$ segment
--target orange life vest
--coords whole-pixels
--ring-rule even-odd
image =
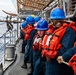
[[[32,46],[34,51],[41,50],[42,46],[42,38],[37,35],[36,35],[34,39],[33,45]]]
[[[76,47],[76,40],[74,43],[74,47]]]
[[[48,48],[46,44],[47,41],[45,41],[49,38],[47,37],[52,34],[54,30],[53,24],[52,26],[51,24],[48,28],[50,29],[48,30],[47,30],[43,39],[43,48]]]
[[[75,75],[76,73],[76,54],[74,55],[73,56],[69,61],[68,63],[69,65],[70,66],[71,66],[74,71]]]
[[[46,34],[43,39],[43,45],[42,56],[46,56],[50,58],[55,58],[55,57],[57,54],[59,50],[62,46],[60,42],[65,32],[68,27],[72,27],[75,31],[76,30],[75,25],[76,24],[72,24],[72,23],[68,25],[67,23],[64,23],[61,27],[55,30],[52,34],[48,35]]]
[[[41,38],[36,34],[35,38],[34,36],[33,48],[34,51],[41,50],[43,45],[42,40],[43,42],[43,37]],[[48,34],[51,34],[54,30],[53,26],[51,25],[50,24],[49,30],[48,30],[44,33]]]
[[[22,30],[24,33],[24,39],[27,40],[29,39],[31,31],[35,28],[34,27],[30,25],[26,27],[26,28]]]

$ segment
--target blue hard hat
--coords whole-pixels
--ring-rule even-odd
[[[41,17],[37,16],[34,18],[36,23],[37,22],[41,19],[39,18]]]
[[[33,17],[30,15],[26,17],[26,20],[27,24],[31,24],[31,25],[35,23],[34,17]]]
[[[24,21],[21,26],[23,27],[21,28],[26,28],[24,27],[28,24],[26,23],[28,22]]]
[[[53,9],[50,14],[50,18],[53,19],[65,19],[65,14],[63,10],[61,8],[57,7]]]
[[[40,30],[48,30],[48,25],[47,21],[43,19],[43,20],[38,21],[38,23],[35,29]]]

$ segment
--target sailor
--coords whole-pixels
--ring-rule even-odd
[[[57,7],[53,9],[52,10],[50,14],[50,18],[52,21],[53,25],[55,29],[53,33],[49,35],[48,36],[47,38],[46,35],[44,37],[43,42],[44,40],[43,44],[44,46],[42,52],[42,57],[46,57],[46,61],[47,59],[46,64],[46,68],[45,75],[59,75],[59,70],[60,72],[59,68],[61,68],[58,66],[61,66],[64,70],[65,68],[66,67],[62,65],[64,64],[59,64],[56,59],[58,56],[64,54],[66,50],[72,47],[73,47],[74,42],[75,38],[75,31],[74,30],[75,24],[73,23],[72,27],[70,23],[70,26],[69,23],[65,22],[64,24],[65,14],[64,12],[61,8]]]
[[[33,28],[35,28],[34,25],[35,21],[33,17],[29,15],[29,16],[26,17],[26,21],[28,26],[30,26],[28,27],[30,28],[25,31],[26,35],[25,34],[25,38],[27,41],[27,45],[25,49],[26,50],[24,56],[24,61],[23,59],[24,62],[22,66],[20,67],[27,69],[27,63],[29,60],[30,51],[32,42],[32,40],[36,32],[37,31]],[[26,32],[27,32],[28,33],[26,33]],[[32,54],[32,53],[31,52],[31,54]]]
[[[43,19],[43,20],[38,21],[37,25],[35,29],[37,30],[37,32],[34,37],[33,46],[32,44],[33,50],[32,48],[33,52],[33,67],[34,65],[33,75],[44,75],[43,71],[44,67],[44,65],[41,61],[41,57],[42,45],[42,41],[45,34],[48,29],[48,25],[47,21]]]
[[[26,29],[27,22],[25,21],[24,21],[21,26],[20,36],[20,40],[21,38],[23,40],[22,44],[22,48],[21,53],[25,53],[25,47],[27,43],[28,42],[24,39],[24,35],[25,35],[23,31]]]
[[[65,61],[68,62],[69,66],[66,67],[65,69],[61,71],[60,75],[74,75],[74,72],[76,74],[76,67],[75,66],[76,65],[76,62],[74,60],[76,60],[76,37],[75,37],[74,47],[73,47],[69,49],[62,56],[58,56],[57,61],[58,61],[58,63],[62,63],[62,61]],[[71,22],[74,22],[76,26],[76,9],[74,13],[72,16],[68,16],[67,19],[69,19],[70,20],[70,24]],[[75,28],[75,31],[76,31],[76,28]],[[66,68],[69,67],[69,69]],[[71,61],[73,61],[71,62]],[[73,38],[72,38],[73,39]],[[70,66],[70,67],[69,66]],[[65,71],[66,71],[66,72]]]

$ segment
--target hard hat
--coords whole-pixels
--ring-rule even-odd
[[[26,17],[26,20],[27,24],[34,24],[35,22],[34,17],[33,17],[30,15]]]
[[[21,26],[23,27],[21,28],[26,28],[24,27],[28,24],[26,23],[28,22],[24,21]]]
[[[40,30],[48,30],[48,25],[47,21],[43,19],[43,20],[38,21],[38,23],[35,29]]]
[[[50,18],[53,19],[65,19],[65,14],[63,10],[61,8],[57,7],[53,9],[52,10],[50,14]]]
[[[36,23],[37,22],[41,19],[39,18],[41,17],[37,16],[34,18]]]

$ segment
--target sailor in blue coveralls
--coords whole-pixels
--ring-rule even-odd
[[[61,41],[62,46],[59,51],[57,55],[58,56],[59,56],[65,53],[67,49],[71,48],[71,46],[72,48],[74,43],[75,37],[75,31],[70,27],[68,27],[65,32]],[[59,70],[60,66],[61,66],[64,70],[66,66],[63,66],[63,64],[59,64],[56,59],[57,57],[56,58],[51,60],[51,62],[47,61],[46,62],[46,68],[45,75],[59,75],[60,69]],[[58,25],[63,23],[64,22],[60,22],[65,19],[65,14],[63,10],[61,8],[57,7],[53,9],[50,14],[50,17],[53,22],[54,24],[55,22],[55,26],[56,28],[60,26]],[[57,22],[57,20],[58,20],[58,21]],[[50,59],[49,58],[49,60],[50,60]]]
[[[25,47],[27,43],[27,42],[24,38],[24,34],[21,28],[20,35],[20,39],[24,40],[23,41],[22,44],[22,48],[21,53],[25,53]],[[25,28],[27,24],[27,23],[28,22],[24,21],[21,26],[23,28]]]
[[[34,46],[33,51],[33,64],[34,68],[33,75],[44,75],[45,70],[44,72],[45,68],[45,63],[42,63],[41,59],[41,55],[42,47],[40,48],[39,49],[40,45],[39,47],[40,43],[42,44],[42,42],[39,42],[43,39],[43,38],[45,34],[46,30],[48,30],[48,25],[47,21],[43,19],[44,20],[40,20],[37,25],[36,28],[37,31],[37,35],[34,39],[33,48]],[[38,45],[35,44],[36,41]],[[36,39],[36,40],[35,41],[35,39]],[[40,40],[39,41],[39,39],[40,39]]]
[[[35,28],[34,30],[31,31],[29,40],[27,41],[27,45],[25,49],[26,49],[24,56],[24,62],[22,66],[20,67],[27,69],[27,63],[29,60],[30,51],[32,42],[32,40],[36,32]],[[27,24],[34,25],[35,21],[33,17],[32,16],[28,16],[27,18],[26,16],[26,20]]]

